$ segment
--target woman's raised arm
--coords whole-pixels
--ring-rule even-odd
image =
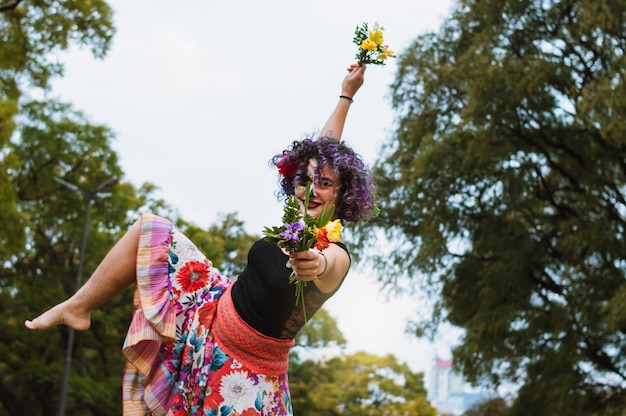
[[[336,106],[324,126],[320,132],[319,137],[328,137],[339,141],[341,138],[347,115],[349,108],[353,101],[355,95],[364,82],[364,74],[366,67],[353,64],[348,69],[348,73],[342,83],[341,93]]]

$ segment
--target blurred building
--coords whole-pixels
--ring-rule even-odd
[[[480,393],[471,392],[462,376],[453,371],[453,361],[450,359],[444,359],[436,358],[430,373],[428,389],[428,399],[433,406],[441,413],[446,413],[452,415],[460,415],[477,403],[485,399]]]

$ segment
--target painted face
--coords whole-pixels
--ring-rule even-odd
[[[311,159],[308,165],[308,171],[313,174],[313,183],[311,187],[311,191],[307,213],[316,219],[320,215],[325,204],[328,203],[328,207],[336,203],[337,194],[340,188],[339,178],[331,168],[327,166],[323,166],[318,173],[317,165],[317,161]],[[303,207],[305,199],[305,190],[306,183],[299,183],[296,179],[295,190],[295,195]]]

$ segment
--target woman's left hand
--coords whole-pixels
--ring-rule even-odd
[[[318,250],[312,249],[305,251],[297,252],[289,254],[289,261],[292,266],[295,273],[298,278],[304,281],[311,281],[317,278],[318,274],[322,273],[324,266],[324,258]]]

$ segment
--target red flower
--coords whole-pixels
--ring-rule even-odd
[[[290,161],[288,155],[284,155],[276,164],[276,168],[277,167],[280,174],[285,177],[295,177],[296,172],[298,167],[298,161]]]
[[[175,416],[186,416],[187,414],[187,410],[183,408],[181,408],[176,410],[171,413]]]
[[[179,408],[182,406],[183,406],[183,400],[181,396],[181,393],[178,393],[174,396],[172,404],[174,406],[172,407]]]
[[[180,297],[181,293],[182,292],[175,287],[172,287],[172,301],[177,301]]]
[[[207,265],[201,262],[195,261],[189,261],[178,272],[176,278],[181,287],[183,292],[190,293],[194,292],[206,286],[209,278],[209,273]]]
[[[329,247],[330,241],[327,236],[328,232],[328,231],[325,227],[323,228],[315,228],[314,231],[315,236],[316,234],[316,239],[315,248],[321,251]]]
[[[211,323],[216,309],[216,302],[206,302],[199,308],[198,313],[198,320],[200,325],[206,327]]]
[[[220,385],[221,377],[216,377],[214,374],[209,380],[206,390],[206,394],[203,409],[205,412],[205,414],[209,414],[208,410],[216,410],[220,407],[224,400],[220,393]]]
[[[169,358],[174,348],[174,343],[172,342],[163,342],[161,345],[161,349],[162,353],[165,358]]]

